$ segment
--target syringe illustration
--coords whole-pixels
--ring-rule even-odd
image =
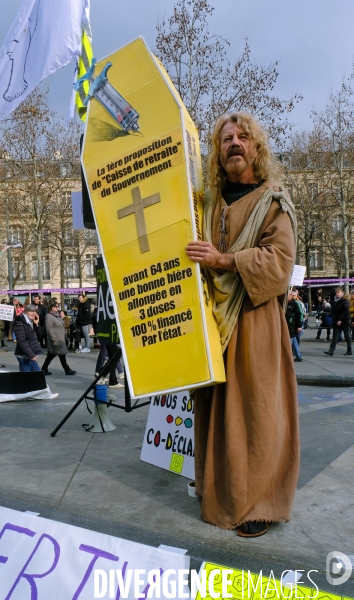
[[[92,59],[92,64],[88,72],[76,82],[74,89],[78,90],[85,80],[90,80],[90,86],[88,94],[84,101],[84,105],[88,104],[89,100],[93,97],[97,99],[126,132],[130,131],[139,132],[139,126],[138,124],[139,114],[119,93],[108,81],[107,72],[112,65],[111,61],[106,64],[99,75],[94,80],[93,76],[96,60]]]

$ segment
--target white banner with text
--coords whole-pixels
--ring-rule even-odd
[[[143,600],[148,597],[168,598],[163,585],[164,574],[172,569],[176,572],[188,573],[190,560],[188,556],[156,548],[35,516],[31,514],[0,507],[0,597],[15,600],[33,599],[40,600],[91,600],[95,598],[139,598]],[[153,584],[161,579],[161,596]]]

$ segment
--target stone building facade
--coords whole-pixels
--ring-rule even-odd
[[[37,165],[35,178],[27,175],[34,172],[31,167],[20,165],[16,174],[16,167],[11,159],[0,161],[0,251],[4,246],[21,244],[22,248],[11,248],[0,255],[0,291],[8,290],[11,283],[13,289],[18,291],[31,289],[83,288],[95,286],[95,261],[98,251],[98,241],[96,232],[86,229],[73,229],[71,192],[81,191],[80,163],[72,164],[60,160],[47,162],[43,168]]]
[[[348,256],[349,276],[354,277],[354,171],[349,164],[344,163],[342,171],[339,175],[334,171],[309,164],[305,167],[298,164],[291,154],[287,153],[279,156],[286,170],[286,186],[292,198],[296,209],[299,233],[297,259],[297,263],[307,266],[307,277],[312,279],[345,277],[345,248]]]

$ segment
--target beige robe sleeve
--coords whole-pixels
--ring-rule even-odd
[[[255,307],[285,293],[289,284],[293,268],[295,252],[295,241],[290,219],[287,213],[283,212],[278,203],[274,201],[270,208],[263,224],[258,247],[243,250],[234,254],[237,270],[241,275],[246,291]]]

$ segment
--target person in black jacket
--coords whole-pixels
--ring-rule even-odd
[[[47,356],[42,368],[46,376],[51,375],[52,374],[48,370],[49,365],[56,356],[58,356],[66,375],[75,375],[76,371],[72,370],[66,362],[66,355],[68,350],[65,338],[65,329],[64,324],[59,314],[59,305],[55,299],[51,299],[47,308],[47,313],[45,318],[45,322],[47,334],[47,345],[48,351]]]
[[[336,290],[334,299],[332,305],[333,335],[333,339],[329,349],[329,350],[324,353],[331,356],[333,355],[340,336],[340,332],[343,331],[347,346],[347,350],[345,355],[352,355],[350,328],[350,307],[349,296],[345,294],[343,289],[339,287]]]
[[[91,307],[89,300],[83,294],[79,294],[78,297],[79,303],[77,315],[76,324],[77,329],[81,329],[83,336],[85,340],[85,347],[80,350],[80,345],[79,347],[79,351],[84,352],[90,352],[89,330],[89,326],[92,324]]]
[[[45,322],[45,318],[47,311],[46,307],[43,304],[39,295],[35,295],[33,298],[33,302],[36,307],[39,318],[39,342],[42,348],[46,348],[46,339]]]
[[[330,334],[331,328],[333,324],[332,317],[332,309],[331,305],[328,300],[325,299],[322,304],[322,310],[318,314],[320,319],[319,330],[318,328],[316,339],[321,339],[322,328],[327,328],[327,336],[326,340],[330,342]]]
[[[39,322],[39,318],[35,304],[27,304],[23,313],[16,317],[14,321],[13,330],[16,336],[16,342],[15,355],[19,363],[20,372],[41,371],[37,361],[37,357],[42,353],[42,349],[38,340],[38,333],[40,336]]]
[[[297,333],[302,331],[302,326],[304,318],[302,311],[299,304],[295,299],[297,292],[293,291],[289,291],[288,298],[288,304],[286,314],[286,319],[288,327],[293,353],[295,353],[295,361],[302,362],[303,360],[296,336]]]

